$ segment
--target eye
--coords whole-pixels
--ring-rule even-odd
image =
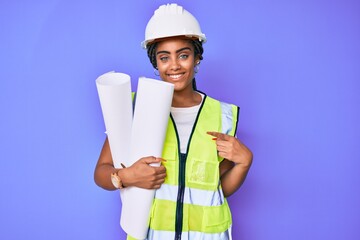
[[[179,55],[180,60],[181,59],[185,59],[184,60],[188,58],[190,56],[187,54],[183,54]]]
[[[162,62],[166,62],[167,61],[169,57],[167,56],[163,56],[159,57],[159,60]]]

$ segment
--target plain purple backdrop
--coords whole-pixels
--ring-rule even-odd
[[[244,186],[229,199],[233,215],[234,240],[247,240],[360,239],[360,173],[360,2],[355,0],[271,1],[260,0],[240,1],[198,1],[177,1],[197,17],[208,39],[200,71],[197,76],[198,88],[212,97],[239,105],[241,109],[238,136],[254,152],[254,162]],[[19,239],[126,239],[119,225],[120,205],[118,192],[108,192],[97,187],[93,181],[93,171],[105,137],[103,121],[94,79],[103,73],[113,70],[130,74],[134,90],[139,76],[156,78],[144,50],[140,47],[146,23],[156,8],[167,1],[114,1],[19,0],[0,2],[0,63],[1,75],[0,108],[1,112],[0,239],[12,240]]]

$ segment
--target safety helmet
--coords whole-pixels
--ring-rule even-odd
[[[146,26],[145,35],[145,40],[141,43],[142,47],[146,49],[148,44],[149,43],[157,39],[168,37],[179,36],[193,37],[198,38],[200,42],[206,43],[206,38],[204,33],[202,33],[200,26],[196,18],[190,13],[181,6],[174,4],[165,4],[167,5],[162,5],[156,10]]]

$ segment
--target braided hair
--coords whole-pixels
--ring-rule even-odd
[[[156,54],[156,50],[158,43],[159,42],[154,42],[156,43],[149,44],[147,47],[147,54],[152,65],[155,69],[157,69]],[[202,60],[203,58],[202,53],[203,55],[204,50],[203,49],[202,42],[198,40],[193,40],[192,38],[191,42],[194,47],[194,54],[195,56],[199,56],[199,59]],[[192,83],[193,85],[193,89],[196,90],[197,90],[195,78],[194,78]]]

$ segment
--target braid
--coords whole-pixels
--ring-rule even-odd
[[[155,69],[157,69],[156,58],[156,51],[157,43],[154,43],[147,46],[147,53],[150,61],[152,65]]]
[[[195,56],[199,56],[199,59],[202,60],[203,60],[203,56],[202,55],[204,51],[203,49],[202,42],[201,42],[198,40],[192,40],[192,41],[194,48],[194,54]],[[197,87],[195,77],[192,82],[193,89],[196,90],[197,90]]]
[[[193,40],[191,41],[194,47],[194,55],[196,56],[198,55],[200,60],[203,60],[203,56],[202,55],[204,51],[202,44],[203,43],[198,40]]]

